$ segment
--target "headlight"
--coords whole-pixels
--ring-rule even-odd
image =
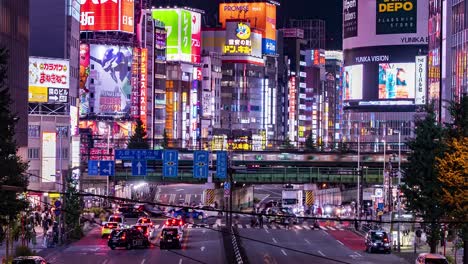
[[[371,245],[376,246],[377,246],[377,243],[374,243]]]
[[[384,246],[389,246],[391,244],[387,243],[384,243]]]

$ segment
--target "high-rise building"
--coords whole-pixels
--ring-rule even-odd
[[[63,177],[69,173],[70,167],[79,166],[79,141],[77,125],[77,106],[79,75],[79,36],[80,18],[79,14],[80,6],[79,1],[67,1],[54,0],[45,2],[30,1],[30,29],[29,92],[28,104],[29,108],[29,118],[28,122],[29,136],[28,150],[30,183],[34,188],[49,191],[62,191]],[[55,41],[44,41],[44,39],[52,39]]]
[[[325,69],[326,73],[325,80],[325,85],[327,92],[328,104],[329,102],[328,132],[329,142],[334,144],[328,146],[331,148],[338,148],[338,143],[342,141],[340,130],[340,126],[343,114],[342,93],[342,77],[343,55],[342,51],[325,51]]]
[[[6,84],[9,90],[12,101],[11,109],[12,113],[16,113],[18,117],[18,122],[16,126],[15,138],[19,148],[19,155],[26,159],[27,155],[28,135],[27,131],[28,125],[28,111],[27,107],[28,89],[28,69],[29,45],[30,27],[29,8],[30,0],[24,0],[12,1],[8,0],[0,0],[0,46],[4,47],[8,50],[10,58],[8,64],[8,79]]]
[[[448,18],[446,24],[448,33],[445,38],[443,38],[447,47],[451,47],[451,50],[447,53],[450,54],[449,61],[450,66],[446,68],[448,72],[454,73],[450,77],[450,85],[448,86],[447,97],[451,100],[459,101],[463,94],[468,95],[468,0],[462,0],[460,1],[448,1],[452,5],[447,7],[442,14],[443,18]],[[447,40],[451,38],[451,42]],[[448,28],[452,29],[449,32]]]
[[[392,149],[405,148],[404,141],[413,136],[414,126],[414,117],[417,107],[426,104],[426,84],[425,79],[428,37],[428,14],[429,8],[427,0],[410,0],[404,1],[405,9],[393,10],[392,3],[372,0],[344,0],[343,18],[343,52],[344,59],[343,82],[343,103],[345,112],[341,127],[343,141],[353,143],[349,146],[354,149],[360,147],[362,151],[381,151],[385,148]]]
[[[304,38],[307,42],[305,49],[309,50],[316,49],[326,49],[326,24],[324,20],[318,19],[290,19],[289,22],[289,28],[298,28],[304,30]]]

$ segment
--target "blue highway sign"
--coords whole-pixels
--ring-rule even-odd
[[[194,177],[197,178],[207,178],[209,173],[209,152],[207,151],[195,151],[194,153],[193,166]]]
[[[99,174],[102,176],[114,176],[115,174],[115,161],[105,161],[103,160],[99,162]]]
[[[118,160],[162,160],[163,151],[161,150],[155,150],[133,149],[118,149],[116,150],[115,151],[115,159]]]
[[[147,161],[145,160],[132,160],[132,176],[146,176],[147,174]]]
[[[216,174],[218,178],[226,178],[227,176],[227,172],[228,156],[226,151],[218,151],[217,154],[217,159],[216,166],[217,164]]]
[[[99,174],[99,168],[98,170],[99,161],[95,160],[89,160],[88,163],[88,175],[91,176],[98,176]]]
[[[163,177],[177,177],[178,175],[178,151],[176,150],[165,150],[163,154]]]

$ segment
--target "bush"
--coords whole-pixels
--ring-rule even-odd
[[[15,257],[24,256],[34,256],[35,254],[36,253],[29,248],[30,247],[24,246],[17,246],[15,250]]]
[[[451,264],[455,264],[456,263],[454,258],[451,256],[447,255],[446,258],[449,264],[450,263]]]

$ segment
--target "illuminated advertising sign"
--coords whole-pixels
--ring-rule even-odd
[[[343,90],[344,100],[355,100],[362,99],[362,95],[363,73],[363,65],[354,65],[352,66],[344,67],[343,78]]]
[[[297,28],[285,28],[280,30],[283,32],[283,37],[286,38],[299,38],[303,39],[304,37],[304,30]]]
[[[80,44],[79,71],[80,76],[79,79],[79,88],[80,110],[80,116],[87,115],[90,111],[89,102],[90,98],[89,89],[90,82],[89,78],[90,68],[90,48],[89,44]]]
[[[162,21],[165,25],[167,33],[167,48],[166,52],[168,61],[180,61],[198,63],[201,61],[201,14],[183,9],[152,9],[152,15],[153,19]]]
[[[423,105],[426,104],[427,79],[427,56],[416,56],[416,75],[415,79],[416,83],[415,100],[415,104],[419,105]]]
[[[41,168],[41,176],[43,182],[56,182],[55,174],[56,176],[56,150],[57,152],[56,143],[56,132],[42,132],[42,145]]]
[[[134,32],[134,0],[81,0],[80,25],[80,31],[120,31],[130,33]]]
[[[379,99],[401,99],[414,98],[415,76],[415,63],[382,63],[378,65],[379,69]]]
[[[223,27],[226,27],[226,20],[231,19],[241,19],[248,20],[253,28],[259,29],[263,32],[262,37],[276,42],[276,6],[272,4],[268,3],[221,3],[219,6],[219,21]]]
[[[139,82],[140,78],[140,67],[141,49],[139,48],[133,48],[132,72],[132,79],[131,84],[132,82],[131,103],[131,116],[136,119],[139,118],[140,113],[139,113],[140,91],[140,86]]]
[[[365,47],[388,46],[399,45],[423,45],[428,44],[429,0],[343,0],[343,50]]]
[[[98,45],[92,44],[90,47],[90,67],[88,79],[90,77],[89,90],[93,92],[94,108],[89,110],[97,115],[123,115],[130,114],[131,102],[130,100],[132,88],[131,84],[132,48],[128,47],[118,46]]]
[[[323,50],[306,50],[306,56],[305,58],[307,67],[308,66],[316,66],[325,65],[325,51]]]
[[[391,1],[387,0],[376,0],[376,34],[390,34],[413,33],[417,33],[417,0],[395,0]]]
[[[276,54],[276,41],[269,39],[264,39],[266,38],[262,39],[262,49],[264,54]]]
[[[291,76],[288,83],[289,89],[289,93],[288,97],[289,105],[288,109],[289,115],[289,125],[290,137],[294,137],[295,131],[295,123],[296,117],[295,119],[296,109],[296,95],[297,89],[296,82],[296,78],[295,76]]]
[[[348,38],[357,36],[358,30],[358,0],[344,0],[343,3],[343,38]]]
[[[29,102],[50,103],[68,103],[69,74],[69,61],[67,60],[51,59],[47,58],[29,57]]]
[[[140,106],[140,118],[142,122],[145,127],[147,126],[147,75],[147,71],[148,53],[146,48],[141,49],[140,66]]]
[[[223,54],[230,55],[250,55],[252,52],[252,45],[250,37],[251,35],[251,31],[250,27],[248,23],[240,22],[227,22],[226,27],[226,42],[223,49]]]
[[[191,12],[191,22],[192,26],[191,33],[192,33],[191,38],[191,47],[192,45],[191,51],[192,63],[200,63],[201,61],[201,13]]]
[[[71,136],[75,136],[79,134],[78,123],[78,107],[70,105],[70,120],[71,132]]]

